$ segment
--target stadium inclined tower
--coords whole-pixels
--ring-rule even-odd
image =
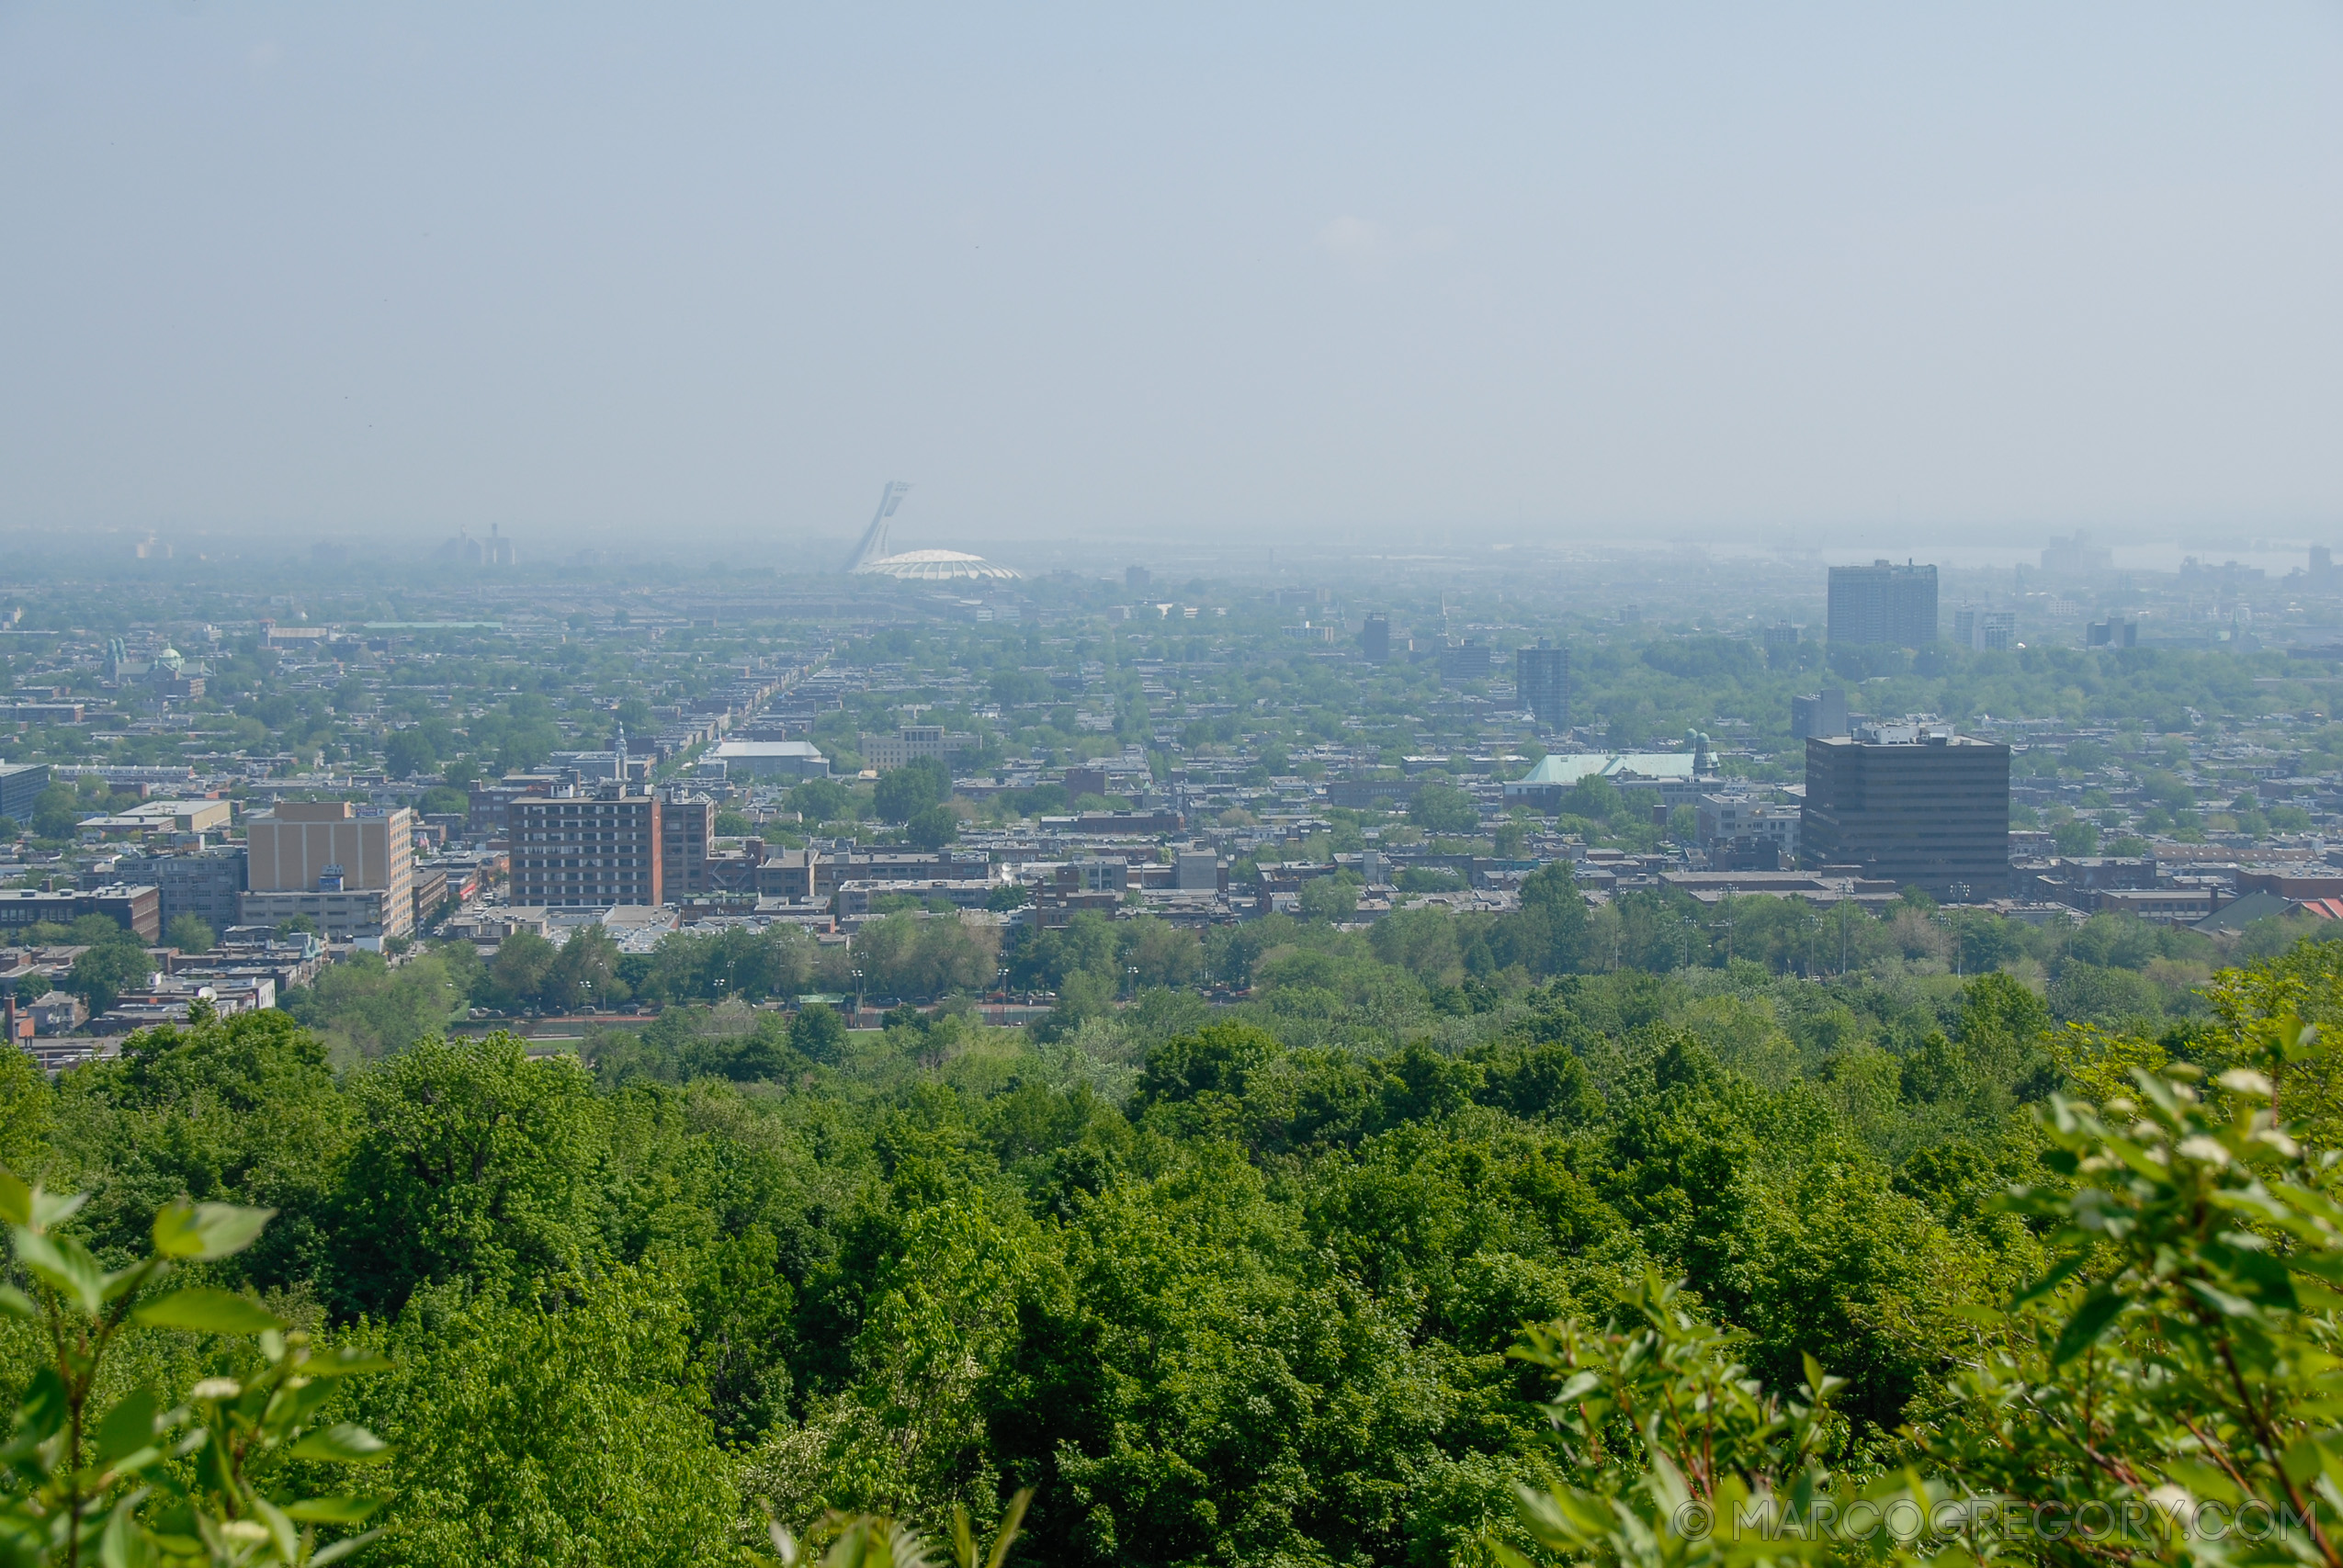
[[[1011,580],[1021,578],[1021,573],[975,555],[943,549],[924,549],[888,555],[888,524],[911,487],[906,481],[891,480],[884,488],[877,509],[845,566],[851,574],[886,576],[906,581],[936,581],[990,579]]]

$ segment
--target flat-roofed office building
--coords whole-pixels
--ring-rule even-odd
[[[39,795],[51,786],[51,766],[45,762],[0,765],[0,813],[24,826],[29,827]],[[74,722],[80,722],[77,712]]]
[[[182,915],[194,915],[220,933],[241,921],[240,897],[246,890],[247,850],[242,845],[216,845],[169,853],[121,857],[114,869],[118,879],[155,886],[160,893],[160,919],[164,929]]]
[[[715,803],[704,795],[670,795],[660,803],[662,890],[666,898],[679,903],[686,898],[703,896],[709,891],[707,869],[709,843],[714,835]]]
[[[974,748],[973,735],[948,731],[941,725],[905,725],[890,737],[863,731],[857,742],[865,765],[883,773],[931,757],[949,764],[962,753]]]
[[[2009,858],[2009,751],[2008,746],[1956,735],[1949,727],[1930,722],[1860,725],[1852,736],[1808,738],[1806,788],[1799,830],[1799,860],[1806,866],[1858,865],[1865,876],[1919,887],[1936,897],[1979,900],[2006,896],[2010,876]]]
[[[511,900],[514,905],[555,908],[607,908],[619,905],[655,906],[663,902],[662,804],[657,796],[623,783],[543,797],[525,796],[511,802]]]
[[[413,931],[413,812],[402,807],[363,817],[347,802],[283,803],[270,814],[247,818],[246,891],[238,901],[245,923],[277,925],[296,916],[308,915],[329,937],[397,937]]]
[[[1517,699],[1522,710],[1533,715],[1542,728],[1556,731],[1569,728],[1569,655],[1567,649],[1554,647],[1544,638],[1535,647],[1523,647],[1516,652]]]
[[[105,915],[147,943],[160,940],[160,894],[152,885],[110,885],[89,890],[0,889],[0,932],[11,932],[35,923],[68,925],[85,915]]]
[[[1828,688],[1818,693],[1794,696],[1792,700],[1791,734],[1794,739],[1809,739],[1847,735],[1850,728],[1848,705],[1843,689]]]
[[[253,891],[311,891],[330,874],[345,890],[403,888],[411,884],[413,852],[413,812],[403,807],[363,818],[346,802],[308,803],[284,802],[270,814],[247,818],[248,886]]]
[[[1883,558],[1867,567],[1832,567],[1828,574],[1828,640],[1834,644],[1881,645],[1919,649],[1935,642],[1939,636],[1939,596],[1937,570],[1934,565],[1895,565]]]

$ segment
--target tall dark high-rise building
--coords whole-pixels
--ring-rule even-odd
[[[1548,639],[1541,638],[1536,647],[1517,649],[1517,694],[1522,708],[1534,715],[1543,728],[1557,730],[1568,728],[1569,661],[1568,649],[1551,646]]]
[[[1365,616],[1362,633],[1363,654],[1369,661],[1378,663],[1387,661],[1390,649],[1390,629],[1387,615],[1381,613],[1372,613]]]
[[[37,799],[51,785],[51,766],[45,762],[0,766],[0,815],[6,815],[21,824],[30,824]]]
[[[1487,679],[1495,668],[1494,649],[1470,637],[1459,643],[1443,646],[1439,651],[1438,662],[1440,677],[1443,682],[1466,682]]]
[[[1828,594],[1828,640],[1833,643],[1864,644],[1919,649],[1938,639],[1939,603],[1936,566],[1894,565],[1883,558],[1867,567],[1834,567],[1829,570]]]
[[[659,812],[661,841],[661,888],[664,901],[674,902],[707,893],[707,862],[710,840],[714,837],[715,803],[703,795],[672,795],[661,802]]]
[[[1866,875],[1921,887],[1936,897],[1979,900],[2005,896],[2009,882],[2009,748],[1962,736],[1934,722],[1860,725],[1851,738],[1808,738],[1805,795],[1799,840],[1800,860],[1808,866],[1855,865]]]

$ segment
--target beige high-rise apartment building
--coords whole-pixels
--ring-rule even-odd
[[[279,924],[297,914],[308,914],[330,938],[390,937],[410,934],[413,927],[413,812],[402,807],[379,815],[359,816],[348,802],[284,803],[271,814],[248,818],[247,887],[241,903],[246,923]]]

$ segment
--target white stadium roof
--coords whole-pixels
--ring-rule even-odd
[[[885,575],[907,581],[932,581],[980,579],[1014,580],[1023,574],[974,555],[942,549],[922,549],[898,554],[866,561],[854,568],[855,573]]]
[[[1510,796],[1553,785],[1571,785],[1589,776],[1689,780],[1694,778],[1695,753],[1688,751],[1662,753],[1552,753],[1542,759],[1523,779],[1505,783],[1502,792]]]

